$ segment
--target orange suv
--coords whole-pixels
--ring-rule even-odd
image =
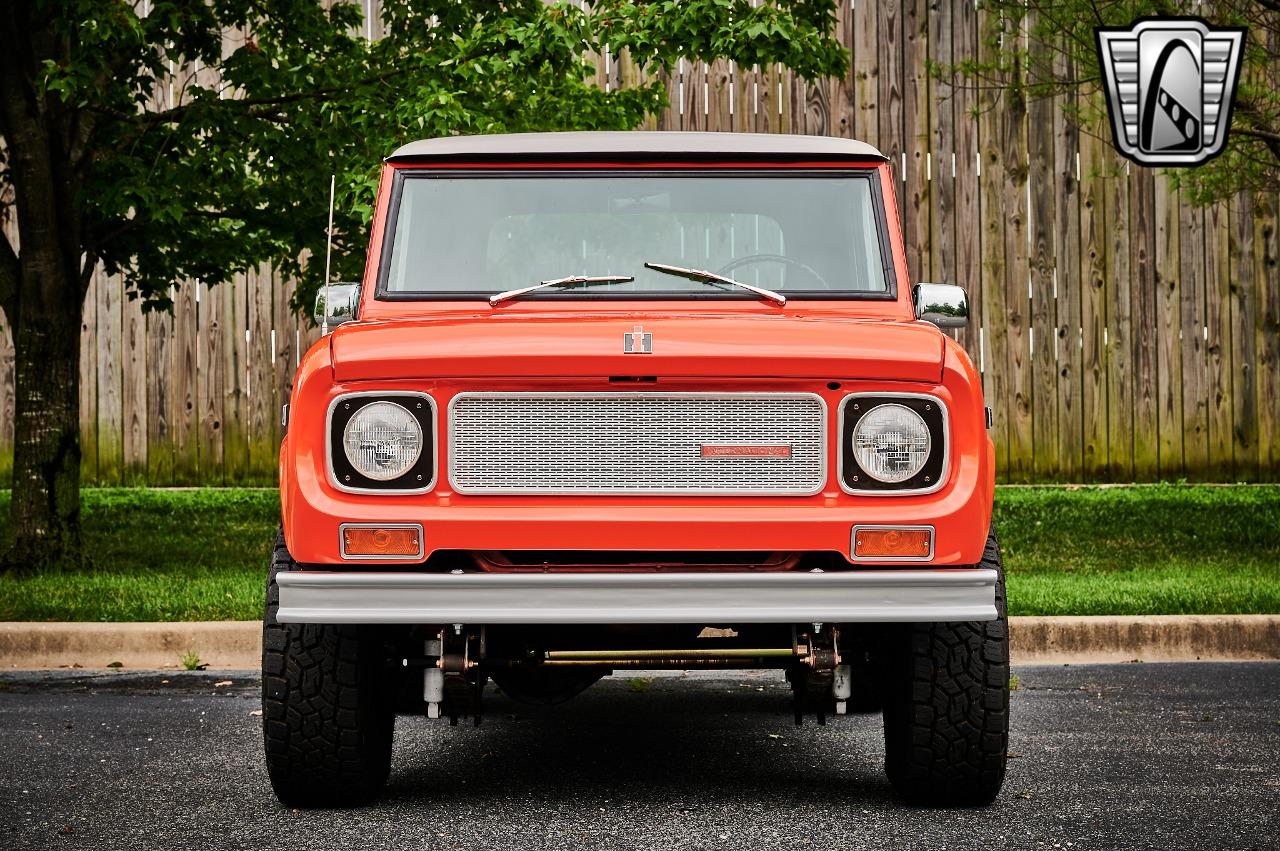
[[[979,377],[962,348],[942,330],[967,322],[966,294],[956,286],[909,283],[889,164],[877,150],[857,141],[797,136],[634,132],[455,137],[408,143],[384,163],[363,282],[326,286],[316,308],[327,334],[306,355],[295,378],[280,459],[282,529],[270,568],[264,629],[263,694],[267,765],[277,797],[289,805],[344,805],[371,799],[388,778],[395,715],[407,711],[479,722],[487,682],[517,701],[564,701],[615,670],[768,667],[783,670],[794,692],[795,721],[883,710],[888,778],[907,801],[938,805],[982,805],[996,797],[1004,777],[1008,724],[1008,650],[1001,556],[991,525],[994,459]]]

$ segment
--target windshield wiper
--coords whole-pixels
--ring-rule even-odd
[[[511,290],[492,295],[489,299],[491,306],[495,306],[506,301],[512,300],[543,289],[566,288],[577,286],[591,286],[600,284],[629,282],[634,281],[634,276],[610,275],[602,276],[569,276],[563,278],[543,281],[535,285]]]
[[[743,289],[780,306],[785,306],[787,300],[785,296],[775,291],[741,282],[729,277],[708,271],[681,267],[659,263],[645,262],[645,267],[661,273],[673,275],[702,283],[730,285]]]

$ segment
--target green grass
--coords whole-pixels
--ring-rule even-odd
[[[1006,561],[1010,614],[1043,615],[1280,613],[1280,486],[1153,485],[1128,487],[1040,488],[1001,488],[997,491],[995,521]]]
[[[1011,615],[1077,614],[1280,613],[1280,486],[1155,485],[1130,487],[1002,488],[997,491],[996,519],[1008,570]],[[266,562],[279,515],[274,490],[236,489],[157,490],[89,489],[83,495],[84,536],[91,564],[75,570],[49,571],[27,576],[0,576],[0,620],[92,620],[157,621],[259,619]],[[7,516],[8,493],[0,490],[0,534]]]
[[[261,617],[265,570],[279,517],[278,494],[274,489],[84,489],[82,496],[83,537],[90,565],[76,570],[47,571],[27,576],[0,576],[0,620],[72,621],[162,621],[256,619]],[[9,493],[0,491],[0,527],[7,526]]]

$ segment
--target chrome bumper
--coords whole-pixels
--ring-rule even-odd
[[[664,623],[717,624],[747,623],[980,621],[995,619],[995,570],[963,568],[938,570],[896,570],[829,572],[585,573],[557,574],[476,573],[456,574],[368,572],[282,572],[276,575],[281,598],[276,620],[282,623],[442,624],[619,624]]]

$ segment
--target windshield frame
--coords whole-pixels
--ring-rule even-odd
[[[863,179],[868,180],[886,288],[882,291],[832,290],[786,291],[787,300],[810,301],[892,302],[898,300],[898,285],[883,189],[876,166],[802,167],[687,167],[660,165],[655,167],[574,165],[563,167],[504,168],[498,167],[460,168],[395,167],[379,255],[374,300],[385,302],[484,302],[501,290],[392,291],[387,288],[405,181],[445,177],[474,179],[555,177],[569,179],[606,176],[638,177],[762,177],[781,180],[803,178]],[[609,292],[607,287],[552,289],[523,296],[520,302],[613,301],[756,301],[760,297],[741,290],[719,291],[708,287],[705,292],[680,290]]]

